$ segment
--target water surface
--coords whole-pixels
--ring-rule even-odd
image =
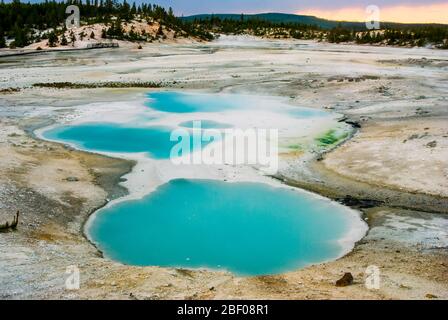
[[[156,159],[169,159],[172,147],[179,141],[171,141],[170,137],[173,129],[169,127],[158,126],[140,127],[135,127],[111,123],[87,123],[83,124],[56,127],[43,133],[43,136],[48,139],[53,140],[71,143],[81,149],[98,152],[137,153],[143,152]],[[209,143],[215,142],[213,141],[202,141],[201,145],[193,144],[194,135],[190,135],[190,153],[201,147],[205,147]]]
[[[251,107],[255,105],[256,98],[243,95],[213,94],[197,93],[190,93],[166,91],[164,92],[157,92],[149,93],[147,96],[150,100],[145,104],[149,107],[159,111],[175,113],[211,112],[227,111],[233,109],[239,109]]]
[[[194,113],[201,112],[208,113],[229,111],[242,110],[252,110],[256,111],[267,110],[287,114],[295,118],[315,118],[332,116],[331,114],[322,110],[310,108],[298,107],[294,107],[275,97],[265,97],[236,94],[227,94],[189,93],[173,91],[164,91],[162,92],[154,92],[147,94],[148,100],[145,104],[150,108],[159,111],[171,113]],[[218,124],[210,120],[203,120],[210,123],[212,127]]]
[[[153,265],[160,266],[225,269],[241,275],[274,274],[303,267],[312,263],[321,262],[338,256],[343,248],[337,241],[349,230],[351,217],[343,206],[286,188],[276,188],[265,184],[253,183],[231,183],[209,180],[191,180],[179,179],[170,181],[142,199],[122,202],[102,210],[97,214],[88,231],[92,239],[107,256],[127,264],[146,266]]]

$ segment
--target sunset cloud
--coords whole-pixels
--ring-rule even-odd
[[[380,9],[380,21],[387,22],[418,23],[443,23],[448,24],[448,3],[438,3],[440,4],[410,5],[378,6]],[[346,8],[334,9],[320,9],[322,8],[300,10],[295,13],[299,14],[311,15],[331,20],[362,21],[366,21],[368,15],[365,7],[344,7]]]

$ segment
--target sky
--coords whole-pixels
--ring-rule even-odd
[[[415,23],[448,23],[448,0],[153,0],[148,2],[156,3],[166,7],[171,6],[177,15],[189,15],[203,13],[248,13],[277,12],[313,15],[323,18],[335,20],[366,21],[368,16],[366,12],[366,7],[370,5],[376,5],[380,10],[380,21],[402,22]]]
[[[441,23],[448,24],[448,0],[126,0],[131,3],[133,2],[140,3],[155,3],[167,8],[171,6],[174,10],[177,16],[207,13],[252,13],[275,12],[311,15],[332,20],[360,21],[362,22],[376,20],[387,22],[416,23]],[[379,9],[379,19],[368,19],[369,15],[365,9],[370,5],[376,5]],[[44,0],[20,0],[23,2],[38,2]],[[13,0],[3,0],[7,3]],[[116,0],[121,2],[124,0]]]

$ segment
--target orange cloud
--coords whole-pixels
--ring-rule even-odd
[[[380,7],[380,21],[389,22],[412,23],[441,23],[448,24],[448,3],[444,4],[416,5],[403,5]],[[298,14],[311,15],[331,20],[360,21],[366,21],[369,15],[366,13],[366,9],[361,7],[354,7],[350,8],[343,8],[334,10],[310,9],[301,10]]]

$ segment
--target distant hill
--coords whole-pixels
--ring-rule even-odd
[[[341,24],[345,27],[361,27],[366,25],[364,23],[356,22],[344,22],[332,21],[315,17],[315,16],[302,15],[279,13],[262,13],[260,14],[244,14],[244,19],[257,19],[266,21],[274,23],[296,23],[308,25],[315,25],[321,28],[326,29],[330,29],[335,27]],[[200,14],[180,18],[186,21],[192,21],[196,19],[205,19],[210,18],[213,16],[222,19],[237,20],[241,20],[241,14]]]
[[[259,19],[274,23],[295,23],[309,25],[315,25],[323,29],[331,29],[339,25],[346,28],[365,29],[365,22],[360,22],[338,21],[324,19],[313,16],[281,13],[261,13],[259,14],[244,14],[244,19]],[[213,16],[222,19],[241,20],[241,14],[199,14],[197,15],[188,16],[180,18],[186,21],[192,21],[196,19],[205,19],[210,18]],[[445,26],[448,25],[432,24],[404,24],[389,22],[382,22],[383,26],[399,28],[402,27],[416,27],[432,25]]]

